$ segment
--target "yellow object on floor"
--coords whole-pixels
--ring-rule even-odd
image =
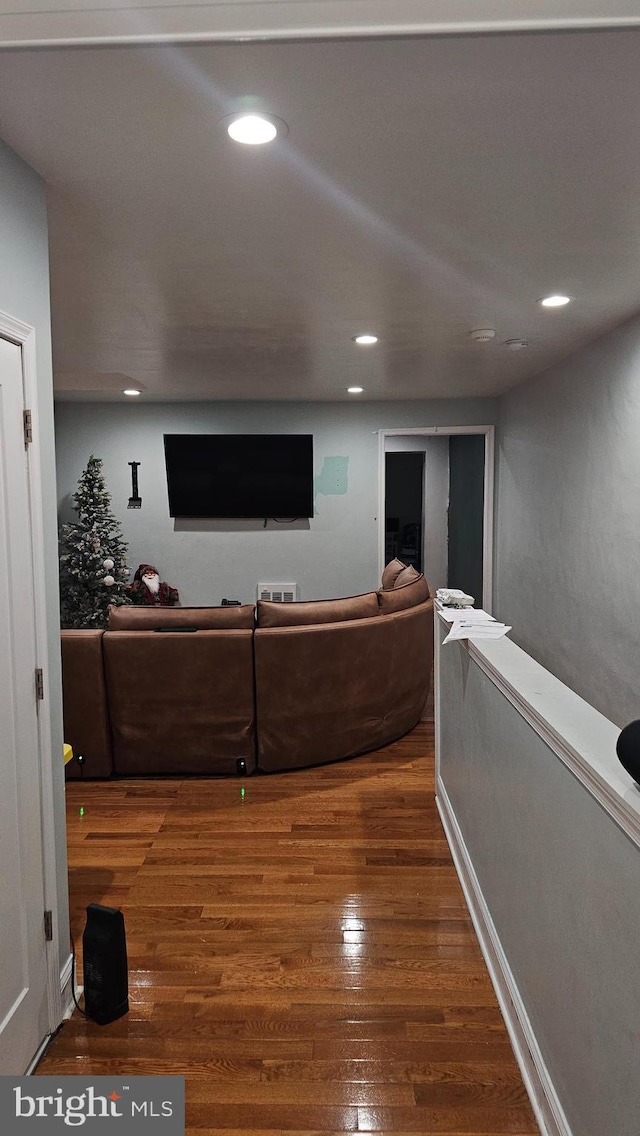
[[[73,751],[72,746],[66,743],[63,743],[63,751],[64,763],[65,765],[73,759]]]

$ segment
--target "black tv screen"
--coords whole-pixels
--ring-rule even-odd
[[[185,435],[165,434],[164,441],[170,516],[174,517],[225,518],[279,518],[288,519],[313,516],[313,435],[269,435],[265,434],[243,435],[210,434],[206,435]]]

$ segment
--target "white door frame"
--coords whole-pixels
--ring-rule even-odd
[[[63,1017],[59,958],[58,897],[58,882],[56,868],[56,846],[53,801],[53,760],[63,761],[62,754],[53,753],[50,706],[51,700],[49,677],[46,607],[42,483],[39,430],[37,409],[38,403],[35,329],[0,310],[0,336],[21,347],[24,407],[31,409],[33,441],[29,447],[28,469],[29,519],[33,572],[35,640],[37,665],[42,668],[44,681],[44,697],[38,708],[38,738],[41,804],[41,831],[45,909],[53,912],[53,939],[47,943],[47,991],[50,1034],[57,1029]]]
[[[378,433],[379,454],[378,531],[378,543],[379,577],[381,576],[385,562],[385,439],[390,436],[418,436],[485,435],[484,492],[483,527],[483,591],[482,604],[485,610],[491,613],[493,598],[493,540],[494,518],[494,473],[495,427],[491,425],[469,425],[467,426],[445,426],[380,429]]]

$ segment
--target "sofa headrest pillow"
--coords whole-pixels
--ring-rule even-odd
[[[109,631],[151,631],[168,627],[187,630],[253,629],[255,625],[255,617],[253,604],[218,607],[184,607],[140,606],[109,606]]]
[[[383,571],[381,582],[381,586],[383,590],[388,590],[393,589],[396,580],[399,574],[408,567],[399,558],[395,558],[387,564]]]
[[[409,565],[404,568],[397,576],[394,582],[393,587],[394,590],[398,588],[402,587],[419,579],[421,575],[413,566]]]
[[[266,601],[257,601],[257,624],[260,628],[271,627],[300,626],[338,622],[379,616],[377,593],[373,592],[357,596],[326,600],[285,603]]]
[[[389,591],[381,590],[377,592],[380,614],[387,614],[415,606],[422,603],[430,598],[430,590],[424,575],[418,574],[417,578],[406,584]]]

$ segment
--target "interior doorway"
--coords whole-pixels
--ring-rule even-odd
[[[398,556],[404,563],[413,565],[419,572],[423,572],[424,479],[425,453],[415,452],[386,452],[385,475],[385,557],[388,561]]]
[[[379,431],[380,486],[379,543],[380,570],[395,556],[423,572],[433,588],[456,587],[473,596],[476,606],[491,611],[492,597],[493,494],[494,426],[397,428]]]

